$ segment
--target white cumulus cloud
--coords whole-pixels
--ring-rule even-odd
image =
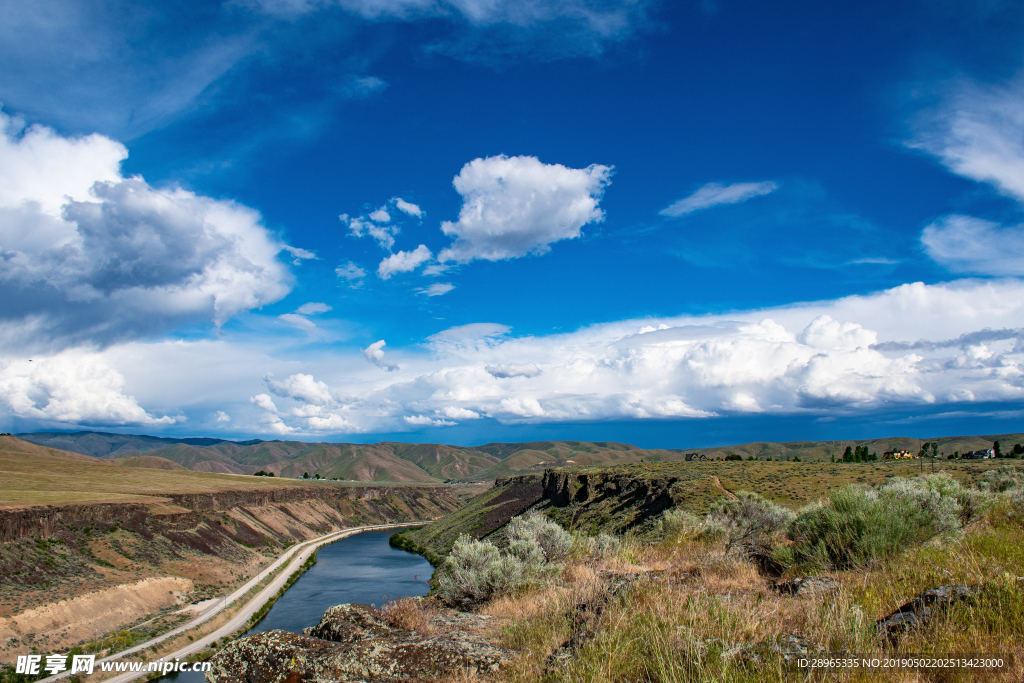
[[[1019,404],[1024,398],[1024,281],[1017,278],[956,281],[937,285],[911,283],[869,295],[716,315],[632,319],[596,324],[561,334],[521,335],[498,323],[477,323],[447,329],[402,352],[401,368],[386,355],[383,340],[360,349],[275,358],[260,342],[235,339],[122,343],[94,352],[75,352],[29,381],[35,362],[8,357],[1,361],[0,418],[34,422],[44,429],[58,423],[69,426],[88,414],[93,424],[161,424],[180,415],[204,423],[218,410],[231,415],[232,429],[274,434],[379,433],[440,426],[436,421],[495,420],[510,424],[615,420],[710,419],[724,415],[893,415],[912,410],[970,411],[979,404]]]
[[[380,340],[366,347],[362,352],[367,361],[387,372],[392,372],[400,369],[397,364],[385,360],[383,348],[386,344],[385,340]]]
[[[157,425],[172,424],[177,420],[167,416],[155,417],[142,408],[133,396],[123,394],[125,378],[118,370],[112,367],[98,354],[74,350],[70,350],[51,356],[0,363],[0,399],[13,416],[49,422],[89,425]]]
[[[380,278],[386,280],[396,273],[411,272],[432,258],[432,253],[426,246],[421,244],[414,251],[400,251],[382,260],[378,267],[377,273]]]
[[[389,250],[393,247],[395,242],[394,238],[400,231],[398,225],[384,224],[378,223],[367,217],[352,218],[345,214],[340,214],[339,219],[348,226],[350,236],[358,238],[368,236],[375,240],[383,248]]]
[[[679,217],[700,210],[710,208],[717,205],[741,203],[755,197],[769,194],[778,188],[778,184],[770,181],[747,183],[735,183],[727,185],[712,182],[705,185],[690,195],[675,202],[659,212],[662,216],[673,217]]]
[[[15,122],[0,112],[0,279],[6,295],[0,299],[0,320],[32,330],[34,340],[66,345],[88,341],[102,342],[157,331],[183,322],[207,320],[219,325],[236,314],[280,299],[290,290],[291,274],[277,256],[285,247],[269,234],[256,211],[230,201],[210,199],[176,187],[154,189],[140,177],[123,178],[118,165],[126,155],[123,146],[99,135],[68,139],[38,125],[19,135]]]
[[[416,426],[453,426],[458,423],[449,420],[439,419],[433,419],[427,416],[421,415],[415,415],[413,416],[406,416],[402,419],[408,424]]]
[[[272,392],[277,396],[292,398],[311,404],[320,406],[329,405],[333,402],[332,394],[327,384],[321,381],[317,381],[311,374],[296,373],[283,380],[275,380],[272,374],[266,376],[265,381]]]
[[[391,217],[384,206],[374,211],[369,214],[369,218],[374,221],[380,223],[386,223],[391,221]]]
[[[452,406],[448,406],[443,409],[443,414],[447,417],[453,419],[478,419],[482,416],[473,410]]]
[[[269,395],[260,393],[250,398],[250,401],[265,411],[275,414],[279,412],[271,397]]]
[[[534,363],[526,363],[522,364],[509,364],[489,365],[485,367],[487,373],[496,378],[535,377],[541,374],[541,370]]]
[[[397,209],[409,215],[419,218],[423,217],[423,210],[417,205],[395,196],[391,201]]]
[[[465,165],[452,183],[463,199],[458,221],[442,223],[442,231],[456,241],[438,254],[438,260],[464,263],[475,259],[500,260],[548,252],[553,242],[579,237],[584,224],[603,221],[604,215],[598,205],[611,176],[612,168],[595,164],[583,169],[574,169],[558,164],[546,164],[533,157],[523,156],[509,157],[503,155],[473,160]]]

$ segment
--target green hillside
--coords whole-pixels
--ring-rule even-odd
[[[700,449],[644,449],[618,442],[546,441],[515,443],[489,443],[476,447],[388,442],[369,444],[326,443],[274,440],[231,441],[208,438],[183,439],[84,432],[67,433],[47,432],[17,436],[40,445],[105,458],[152,456],[175,463],[191,471],[230,474],[253,474],[261,470],[285,478],[300,478],[306,473],[324,478],[363,481],[432,482],[448,481],[483,482],[520,474],[542,474],[546,469],[570,467],[604,467],[629,464],[681,461],[688,452],[697,452],[714,461],[735,454],[745,459],[820,462],[840,459],[846,447],[865,446],[880,456],[884,451],[900,448],[916,453],[925,441],[937,441],[941,455],[985,449],[998,439],[1006,453],[1024,440],[1024,434],[938,437],[921,439],[901,436],[870,440],[829,441],[759,442]]]

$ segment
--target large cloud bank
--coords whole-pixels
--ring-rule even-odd
[[[290,289],[291,275],[276,255],[286,247],[267,232],[258,213],[237,203],[200,196],[179,188],[153,188],[140,177],[122,177],[119,163],[128,155],[121,144],[100,135],[68,139],[41,125],[22,130],[18,122],[0,112],[0,282],[5,294],[0,301],[0,334],[8,345],[22,343],[64,345],[83,342],[102,343],[162,330],[189,321],[211,321],[219,325],[235,314],[281,299]],[[309,256],[308,252],[292,250],[295,256]]]
[[[1024,284],[1014,280],[995,282],[964,281],[943,285],[910,284],[869,296],[723,316],[637,320],[592,326],[569,334],[540,337],[515,337],[502,325],[475,325],[451,329],[429,338],[429,354],[396,355],[398,364],[387,376],[350,370],[335,388],[324,382],[319,390],[282,390],[276,381],[272,390],[297,402],[291,411],[274,408],[273,416],[291,431],[318,431],[299,408],[320,420],[332,413],[352,431],[402,430],[402,424],[443,426],[484,416],[507,423],[710,417],[752,413],[827,415],[863,413],[924,406],[1024,400]],[[316,381],[311,374],[289,378],[298,388]]]
[[[124,377],[99,354],[72,349],[46,358],[8,362],[0,365],[0,401],[5,403],[13,415],[46,423],[113,425],[133,424],[142,425],[161,425],[174,423],[175,419],[167,416],[155,417],[142,408],[134,397],[123,393]]]

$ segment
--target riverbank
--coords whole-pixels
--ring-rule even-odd
[[[403,523],[354,528],[331,533],[295,546],[266,570],[273,574],[263,588],[259,589],[255,596],[243,602],[234,603],[266,581],[261,577],[257,577],[189,623],[157,638],[105,657],[97,662],[123,660],[148,650],[146,659],[184,660],[205,650],[223,639],[229,640],[250,629],[253,616],[269,602],[277,600],[285,591],[285,586],[293,584],[312,563],[306,564],[318,548],[361,532],[404,527]],[[145,673],[127,673],[105,679],[99,673],[81,679],[87,683],[103,680],[121,683],[145,676]],[[234,607],[227,620],[221,620],[215,624],[216,628],[210,632],[202,627],[224,613],[229,607]],[[53,683],[69,674],[42,679],[42,683]],[[215,648],[204,656],[213,655]]]

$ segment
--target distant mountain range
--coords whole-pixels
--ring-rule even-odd
[[[250,475],[261,470],[279,477],[300,478],[305,473],[331,479],[406,482],[485,481],[517,474],[538,473],[549,467],[608,465],[642,461],[683,460],[685,453],[697,450],[713,459],[735,453],[744,457],[813,460],[829,460],[834,453],[838,460],[846,446],[865,445],[872,451],[881,452],[899,447],[917,451],[922,440],[903,437],[858,441],[808,441],[781,443],[761,442],[706,449],[642,449],[628,444],[611,442],[555,441],[516,443],[491,443],[476,447],[388,442],[371,444],[311,443],[296,441],[235,441],[213,438],[171,438],[86,431],[78,432],[43,432],[20,434],[16,437],[44,446],[101,458],[115,458],[130,466]],[[987,448],[998,439],[1006,452],[1024,440],[1024,434],[944,437],[936,439],[943,454]]]
[[[258,471],[272,472],[279,477],[299,478],[305,473],[332,479],[367,481],[430,482],[454,480],[483,481],[522,472],[541,471],[546,467],[631,462],[647,459],[679,459],[682,452],[666,450],[644,450],[628,444],[602,442],[554,441],[511,444],[497,443],[469,448],[439,444],[416,444],[385,442],[373,444],[311,443],[296,441],[234,441],[212,438],[167,438],[142,435],[89,432],[44,432],[17,434],[18,438],[44,446],[101,458],[132,459],[123,463],[136,466],[170,468],[178,466],[195,471],[237,474],[253,474]]]

